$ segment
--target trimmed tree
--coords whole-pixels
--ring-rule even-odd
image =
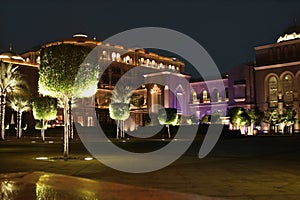
[[[5,138],[5,110],[7,97],[8,95],[12,95],[22,93],[24,86],[26,85],[21,75],[17,70],[19,66],[13,66],[12,62],[8,64],[2,63],[1,62],[0,73],[0,110],[1,110],[0,114],[0,118],[1,126],[0,125],[1,131],[1,137],[3,141]]]
[[[253,135],[253,132],[254,126],[258,126],[261,122],[264,116],[264,114],[260,109],[259,111],[258,107],[255,107],[251,109],[246,113],[249,115],[251,123],[250,133],[248,134]]]
[[[228,111],[228,115],[230,118],[230,120],[231,124],[235,126],[240,129],[241,133],[241,134],[245,134],[245,129],[244,131],[245,126],[249,126],[251,121],[249,116],[244,108],[240,107],[233,107]]]
[[[291,108],[286,108],[288,109],[285,109],[281,117],[282,117],[282,122],[283,126],[282,129],[282,133],[284,133],[284,127],[286,126],[288,127],[288,131],[291,135],[293,131],[293,126],[296,122],[297,121],[296,117],[297,113],[295,110]]]
[[[263,121],[265,123],[269,124],[270,128],[271,131],[272,129],[273,126],[274,128],[274,132],[277,133],[278,131],[278,125],[282,122],[282,118],[278,110],[279,109],[274,109],[270,108],[266,110],[264,114]]]
[[[41,124],[40,122],[41,128],[40,126],[41,132],[41,136],[43,141],[45,141],[45,130],[47,127],[47,122],[50,120],[55,120],[57,116],[57,100],[53,98],[47,97],[39,97],[34,99],[32,104],[33,110],[33,115],[36,120],[40,120]]]
[[[72,101],[74,98],[89,97],[95,94],[97,87],[99,73],[98,56],[89,56],[90,60],[86,60],[83,66],[83,62],[92,49],[88,47],[70,44],[63,44],[63,43],[42,48],[40,55],[41,61],[39,68],[39,92],[44,95],[58,99],[63,107],[64,113],[64,149],[63,154],[65,159],[68,159],[69,153],[69,138],[72,134],[73,130],[72,117]]]
[[[130,114],[130,103],[133,92],[128,86],[124,86],[120,85],[119,86],[115,88],[112,92],[111,101],[109,105],[109,109],[110,117],[115,120],[116,120],[117,126],[117,132],[116,137],[117,139],[126,137],[125,136],[124,125],[125,120],[129,118]]]
[[[10,99],[9,104],[10,107],[17,112],[17,132],[16,134],[17,138],[21,138],[22,134],[22,126],[21,128],[22,122],[22,116],[23,112],[26,112],[31,110],[31,103],[29,99],[29,98],[24,95],[17,95],[19,96],[14,96]]]
[[[177,108],[163,108],[159,110],[158,115],[158,119],[159,123],[166,126],[168,130],[168,138],[171,138],[170,129],[170,125],[176,125],[178,120]]]

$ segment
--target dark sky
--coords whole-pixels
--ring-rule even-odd
[[[1,2],[0,12],[1,24],[0,51],[7,51],[11,42],[15,52],[21,53],[30,49],[35,46],[49,42],[71,37],[75,32],[85,32],[91,37],[96,36],[98,40],[103,40],[112,35],[128,29],[146,26],[156,26],[174,29],[190,36],[200,43],[210,54],[222,73],[242,63],[254,59],[254,51],[252,47],[275,42],[280,34],[290,26],[294,24],[296,18],[300,25],[300,0],[253,0],[249,1],[237,0],[229,0],[225,1],[219,0],[200,1],[194,0],[129,0],[125,1],[113,0],[87,0],[61,1],[57,0],[47,1],[38,1],[34,0],[20,1]]]

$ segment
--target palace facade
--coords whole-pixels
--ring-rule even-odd
[[[52,45],[57,45],[63,43],[67,44],[84,45],[93,48],[99,46],[103,49],[99,59],[105,61],[112,62],[104,72],[99,82],[97,92],[94,98],[88,98],[81,100],[80,104],[85,104],[85,110],[78,110],[73,114],[75,122],[79,123],[83,126],[94,126],[97,119],[100,123],[113,123],[113,119],[110,119],[108,107],[112,91],[118,80],[128,71],[138,66],[142,66],[146,69],[143,75],[149,84],[144,84],[137,88],[132,96],[131,111],[131,118],[126,125],[128,129],[133,129],[137,126],[142,126],[146,124],[148,112],[157,113],[159,108],[155,105],[159,104],[164,107],[177,108],[179,114],[184,116],[195,115],[200,119],[204,116],[211,114],[211,106],[220,106],[220,112],[224,112],[224,106],[229,109],[238,106],[247,109],[257,107],[264,111],[269,108],[277,109],[281,114],[285,108],[293,108],[297,113],[297,119],[300,119],[299,107],[300,91],[300,39],[299,41],[300,30],[299,26],[292,26],[280,36],[275,43],[261,46],[255,47],[256,58],[254,62],[241,65],[235,68],[230,71],[220,79],[215,80],[190,82],[188,85],[192,88],[192,92],[184,86],[173,80],[182,78],[190,81],[191,76],[185,72],[185,64],[180,60],[163,56],[141,49],[125,49],[125,47],[103,43],[90,38],[83,34],[76,34],[72,38],[43,45],[46,47]],[[41,48],[37,48],[19,55],[11,51],[0,54],[0,62],[8,63],[12,63],[19,66],[21,71],[30,85],[33,95],[38,96],[38,68],[40,61],[39,53]],[[207,87],[208,81],[210,86],[221,81],[225,88],[219,88],[217,83],[210,94]],[[262,131],[267,131],[271,128],[266,124],[262,124]],[[298,122],[294,126],[294,131],[299,131],[300,128]],[[159,80],[165,80],[165,85],[156,84]],[[95,119],[92,114],[96,108],[97,118]],[[58,116],[58,120],[62,120],[61,111]],[[11,116],[7,115],[7,123],[9,123]],[[172,93],[169,88],[175,88]]]

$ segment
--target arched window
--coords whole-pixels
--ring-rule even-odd
[[[116,56],[117,56],[115,52],[113,52],[111,58],[112,56],[112,61],[115,61],[116,60]]]
[[[197,101],[197,94],[194,90],[193,95],[193,102]]]
[[[205,91],[204,89],[202,97],[204,102],[207,101],[208,97],[206,89]]]
[[[286,105],[287,106],[291,106],[293,101],[293,79],[291,75],[290,74],[286,74],[283,78],[282,83],[284,101]]]
[[[152,67],[154,67],[156,64],[155,60],[152,60],[151,65],[152,63]]]
[[[218,102],[219,97],[220,95],[218,90],[216,89],[213,90],[213,96],[212,94],[211,101],[214,102]]]
[[[130,64],[131,63],[131,59],[130,56],[127,55],[125,58],[125,62],[126,64]]]
[[[275,107],[277,106],[278,98],[278,82],[275,76],[273,76],[269,78],[268,83],[268,89],[269,95],[268,93],[269,99],[269,107]]]
[[[120,53],[117,53],[116,58],[117,62],[120,62],[121,61],[121,57]]]
[[[40,56],[38,56],[36,60],[36,63],[40,64]]]
[[[103,60],[107,60],[107,51],[104,50],[102,53],[102,56]]]
[[[144,57],[140,58],[140,64],[144,64],[144,58],[142,58]]]
[[[164,67],[164,66],[161,62],[159,65],[159,69],[163,69]]]

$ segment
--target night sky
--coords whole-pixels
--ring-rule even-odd
[[[254,51],[253,47],[265,44],[274,43],[280,35],[290,26],[294,24],[295,18],[300,25],[300,1],[294,0],[267,0],[263,1],[257,0],[246,1],[230,0],[226,1],[216,0],[203,1],[191,0],[157,0],[147,1],[139,0],[119,1],[115,0],[97,1],[84,0],[66,1],[53,0],[49,1],[41,1],[31,0],[20,1],[8,1],[0,3],[1,28],[0,36],[0,51],[7,51],[11,42],[13,46],[13,50],[18,53],[24,52],[36,46],[50,42],[72,37],[73,33],[83,32],[92,37],[96,36],[97,40],[103,40],[115,34],[128,29],[147,26],[156,26],[174,29],[190,36],[200,43],[211,55],[221,72],[226,72],[231,68],[243,63],[254,59]]]

